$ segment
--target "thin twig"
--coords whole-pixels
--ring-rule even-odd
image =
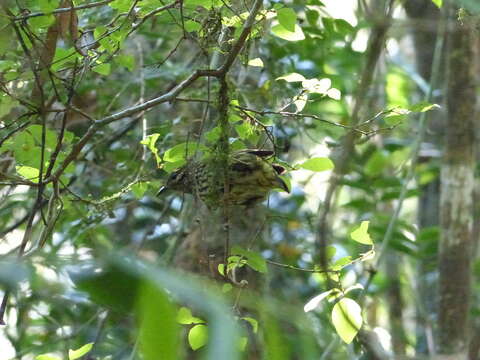
[[[37,12],[20,16],[14,17],[11,19],[14,21],[21,21],[30,18],[49,15],[54,14],[58,14],[66,12],[81,10],[102,6],[114,1],[115,0],[102,0],[104,1],[100,1],[88,4],[85,4],[73,7],[63,8],[59,8],[51,12]]]
[[[301,268],[294,266],[273,261],[269,260],[266,260],[267,263],[275,266],[288,269],[293,270],[311,273],[338,273],[340,272],[336,270],[307,269]]]

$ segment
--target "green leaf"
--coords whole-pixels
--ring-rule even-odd
[[[220,137],[221,133],[221,128],[218,126],[213,127],[211,130],[205,133],[205,135],[204,135],[206,140],[211,143],[215,143]]]
[[[138,320],[140,324],[139,334],[140,346],[144,360],[155,360],[159,359],[174,360],[179,358],[179,337],[178,339],[179,328],[176,319],[176,309],[163,289],[158,284],[145,280],[140,288],[140,292],[136,307],[136,312]]]
[[[438,8],[442,8],[443,2],[443,0],[432,0],[432,1]]]
[[[197,145],[197,143],[193,142],[187,143],[180,143],[169,149],[164,153],[163,157],[163,161],[174,162],[181,160],[185,160],[194,155],[196,150],[202,150],[206,148],[201,145]]]
[[[195,324],[205,323],[206,322],[202,319],[197,317],[192,316],[191,310],[185,307],[181,307],[178,311],[176,321],[180,324],[186,325]]]
[[[305,36],[301,28],[296,24],[294,29],[294,33],[284,28],[281,24],[277,24],[271,28],[272,33],[276,36],[284,40],[291,41],[300,41],[305,39]]]
[[[335,29],[336,27],[337,32],[343,35],[347,35],[353,33],[354,31],[355,30],[353,26],[345,20],[343,19],[334,19]]]
[[[282,175],[278,176],[284,181],[287,186],[289,194],[292,190],[291,180],[288,176]],[[273,190],[275,190],[286,191],[282,188],[280,188],[280,184],[278,187]]]
[[[220,275],[225,276],[225,264],[223,263],[219,263],[217,269]]]
[[[231,255],[240,255],[246,258],[246,264],[256,271],[262,273],[267,273],[267,267],[265,259],[258,253],[248,250],[246,250],[238,246],[234,246],[231,251]]]
[[[202,347],[207,343],[208,339],[208,327],[205,325],[197,325],[193,327],[192,328],[188,334],[188,340],[190,347],[194,350],[196,350]]]
[[[368,233],[369,221],[362,221],[360,226],[355,230],[350,233],[350,237],[355,241],[364,244],[369,245],[373,245],[373,241]]]
[[[221,0],[185,0],[184,4],[186,5],[184,6],[195,7],[199,6],[203,7],[208,10],[212,8],[213,7],[217,7],[221,5]]]
[[[40,8],[41,11],[47,13],[54,11],[58,6],[59,4],[59,0],[38,0],[38,4]]]
[[[131,0],[114,0],[113,2],[109,3],[109,6],[114,9],[118,10],[120,12],[127,12],[130,8],[132,4]]]
[[[159,133],[154,133],[149,135],[144,139],[140,141],[140,144],[147,146],[147,148],[151,151],[154,156],[157,163],[158,167],[161,161],[160,157],[158,154],[158,150],[155,145],[160,135]]]
[[[46,354],[42,354],[35,357],[35,360],[62,360],[61,358],[54,355]]]
[[[324,157],[316,157],[318,158],[313,158],[309,159],[302,163],[297,165],[297,167],[298,167],[312,171],[316,172],[320,172],[333,169],[334,165],[332,161],[328,158]]]
[[[424,112],[429,111],[433,109],[437,109],[441,107],[437,104],[435,104],[427,102],[421,102],[419,103],[418,103],[409,107],[409,110],[413,112]]]
[[[306,17],[308,22],[311,26],[316,27],[318,22],[319,16],[320,16],[318,11],[316,10],[310,10],[310,9],[306,11]]]
[[[52,64],[52,69],[56,71],[60,70],[61,68],[69,62],[73,62],[76,58],[76,51],[74,48],[70,48],[66,49],[61,47],[57,47],[55,51],[55,55]]]
[[[27,128],[24,130],[28,133],[34,138],[35,142],[39,145],[41,145],[42,141],[42,136],[43,126],[41,125],[32,125]],[[57,137],[55,132],[47,128],[46,130],[45,128],[45,147],[52,152],[56,145],[57,141]]]
[[[362,325],[363,319],[362,321],[361,309],[359,305],[353,300],[348,298],[343,298],[334,305],[332,312],[332,321],[335,328],[338,334],[345,343],[349,344],[354,339]]]
[[[192,32],[197,31],[201,29],[201,24],[198,22],[191,20],[187,20],[184,25],[187,32]]]
[[[248,138],[250,136],[254,134],[254,132],[255,128],[248,122],[247,121],[243,121],[242,123],[235,126],[235,130],[240,138],[240,139],[244,140]]]
[[[69,360],[74,360],[78,359],[86,354],[91,351],[92,347],[93,347],[93,343],[89,343],[84,345],[83,346],[76,350],[71,350],[71,348],[68,352]]]
[[[284,80],[288,82],[301,82],[305,80],[306,80],[304,76],[300,74],[296,73],[290,73],[277,78],[275,79],[278,80]]]
[[[264,63],[263,63],[262,59],[258,58],[257,58],[250,60],[248,63],[249,66],[258,67],[264,67]]]
[[[149,182],[139,182],[133,185],[132,185],[131,189],[135,197],[138,199],[142,198],[144,194],[147,190],[149,186]]]
[[[49,15],[40,16],[31,18],[28,20],[30,25],[35,29],[46,28],[53,24],[55,20],[55,19],[54,15],[49,14]]]
[[[238,340],[237,346],[238,350],[242,352],[245,351],[246,347],[248,343],[248,338],[246,337],[240,337]]]
[[[252,327],[253,332],[256,333],[257,333],[258,329],[258,321],[255,319],[251,317],[242,317],[241,319],[249,323]]]
[[[7,95],[4,95],[0,97],[0,118],[10,113],[11,109],[18,105],[18,101]]]
[[[328,260],[332,259],[335,255],[337,251],[337,249],[336,247],[332,245],[328,245],[326,248],[326,256],[327,260]]]
[[[174,162],[164,162],[162,165],[162,169],[168,173],[170,173],[179,168],[185,164],[186,164],[186,160],[184,159]]]
[[[120,55],[115,58],[115,59],[117,63],[131,71],[133,70],[135,64],[135,60],[134,56],[130,55]]]
[[[278,10],[277,11],[277,18],[279,22],[286,30],[291,32],[295,32],[295,25],[297,20],[297,16],[295,11],[293,9],[289,8],[283,8]]]
[[[340,270],[344,267],[351,264],[352,260],[352,257],[350,256],[346,256],[337,260],[332,266],[332,270],[336,271]]]
[[[107,63],[103,63],[95,66],[92,68],[93,71],[102,75],[109,75],[111,70],[111,64]]]
[[[19,175],[33,182],[37,183],[39,179],[39,169],[28,166],[16,166],[16,170]]]
[[[386,155],[383,150],[379,149],[372,154],[368,160],[365,166],[365,171],[366,175],[373,177],[378,176],[382,173],[385,168],[389,163],[389,159]]]

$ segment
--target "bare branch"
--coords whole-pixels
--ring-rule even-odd
[[[88,4],[85,4],[73,7],[63,8],[59,8],[51,12],[37,12],[19,16],[12,18],[13,21],[20,21],[35,17],[44,16],[52,14],[58,14],[72,11],[73,9],[74,11],[81,10],[102,6],[107,4],[113,1],[114,0],[102,0],[104,1],[100,1]]]

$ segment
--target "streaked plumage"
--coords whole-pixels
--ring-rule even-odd
[[[247,149],[234,152],[229,156],[228,163],[229,187],[227,203],[231,205],[237,205],[250,206],[265,200],[270,190],[279,188],[289,192],[287,185],[280,176],[285,170],[282,166],[270,163],[265,159],[273,155],[273,151],[265,150]],[[192,161],[171,174],[167,181],[165,188],[193,194],[197,196],[210,208],[216,208],[223,205],[225,195],[222,169],[215,169],[215,163],[211,161],[192,162]]]

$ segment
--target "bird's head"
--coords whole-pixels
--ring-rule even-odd
[[[159,191],[157,195],[163,194],[166,190],[173,190],[178,191],[189,192],[188,184],[187,169],[184,165],[183,167],[177,169],[170,174],[165,184]]]

